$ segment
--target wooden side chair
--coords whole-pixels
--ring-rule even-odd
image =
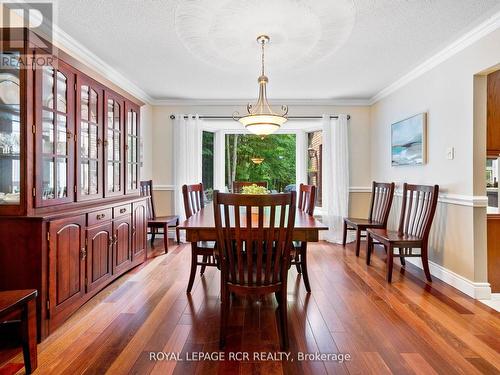
[[[216,242],[205,241],[191,242],[191,270],[187,289],[187,293],[191,292],[195,277],[197,267],[201,265],[200,276],[204,274],[206,266],[218,266],[217,258],[214,253],[216,245]],[[186,219],[197,213],[199,211],[204,207],[204,188],[202,183],[191,185],[183,185],[182,189],[183,197]],[[199,259],[200,255],[202,258],[201,262]]]
[[[37,367],[37,337],[36,304],[37,290],[16,290],[0,291],[0,326],[4,327],[13,326],[15,334],[8,333],[0,335],[0,342],[7,341],[7,344],[21,344],[23,351],[23,355],[26,374],[31,374]],[[16,336],[18,331],[20,332],[19,340]]]
[[[405,183],[403,187],[403,194],[399,226],[398,231],[390,231],[380,228],[372,228],[367,230],[367,239],[368,241],[366,262],[369,266],[371,254],[373,250],[373,241],[375,240],[384,245],[387,253],[387,281],[391,283],[392,277],[393,257],[399,257],[402,265],[405,266],[405,257],[421,257],[424,271],[428,282],[432,281],[428,263],[428,239],[437,204],[439,191],[439,186],[412,185]],[[412,250],[416,248],[420,248],[420,254],[414,254]],[[398,247],[398,254],[393,252]]]
[[[293,241],[292,252],[290,256],[290,266],[295,265],[298,273],[302,274],[305,288],[309,294],[311,291],[308,275],[307,264],[307,241]],[[298,209],[312,216],[313,216],[315,207],[317,186],[300,184],[299,189]]]
[[[220,338],[220,348],[224,348],[229,320],[230,294],[259,296],[274,293],[278,302],[279,329],[281,336],[281,350],[286,350],[288,346],[287,297],[287,282],[289,255],[292,244],[292,237],[296,212],[295,192],[269,195],[254,195],[226,194],[214,191],[214,214],[220,260],[221,274],[221,303]],[[265,216],[264,210],[269,211]]]
[[[380,228],[384,229],[387,227],[387,223],[393,199],[395,184],[393,183],[378,183],[374,181],[372,184],[372,189],[370,209],[368,219],[352,218],[348,217],[344,218],[343,235],[343,246],[346,246],[347,231],[356,231],[355,253],[358,257],[360,253],[360,242],[362,237],[367,237],[364,233],[369,228]]]
[[[164,243],[165,253],[168,253],[168,230],[171,226],[176,228],[176,234],[177,244],[180,244],[180,235],[178,227],[179,225],[179,216],[177,215],[162,216],[158,217],[155,212],[155,207],[153,199],[153,185],[152,180],[140,181],[140,186],[141,196],[145,196],[149,198],[146,205],[147,222],[148,234],[151,234],[151,246],[153,246],[155,236],[158,232],[159,228],[163,230]]]
[[[266,188],[267,190],[268,185],[266,181],[255,182],[241,181],[233,181],[233,188],[232,192],[235,193],[241,193],[242,188],[246,186],[250,186],[254,184],[258,186],[261,186]]]

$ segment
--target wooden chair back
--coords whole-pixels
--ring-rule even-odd
[[[186,219],[190,217],[194,214],[201,210],[204,206],[204,188],[202,183],[197,184],[189,185],[183,185],[182,189],[183,197]]]
[[[225,194],[216,191],[214,195],[214,213],[217,238],[221,259],[221,268],[223,285],[229,284],[240,288],[241,291],[257,287],[265,294],[265,289],[285,284],[288,271],[289,253],[292,246],[292,235],[294,227],[296,208],[296,192],[282,194],[260,195]]]
[[[233,188],[232,192],[235,193],[241,193],[242,188],[245,186],[250,186],[254,184],[258,186],[261,186],[267,188],[268,185],[266,181],[255,182],[241,181],[233,181]]]
[[[386,227],[392,204],[394,193],[395,187],[395,183],[381,183],[373,181],[372,186],[372,191],[370,208],[369,219],[370,220],[378,223],[382,223]]]
[[[140,181],[140,190],[141,196],[148,197],[149,197],[146,202],[146,210],[147,220],[152,220],[156,218],[155,210],[154,206],[153,197],[153,185],[152,180],[147,180],[143,181]]]
[[[306,185],[301,183],[299,187],[298,209],[312,216],[314,213],[316,197],[316,192],[317,188],[313,185]]]
[[[419,237],[426,240],[429,234],[436,208],[438,199],[439,189],[438,185],[431,186],[421,185],[411,185],[404,182],[403,191],[403,196],[398,234],[401,235],[411,235]]]

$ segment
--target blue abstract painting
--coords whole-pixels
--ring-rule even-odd
[[[392,166],[409,165],[421,165],[425,163],[426,145],[426,113],[422,113],[393,124],[391,125]]]

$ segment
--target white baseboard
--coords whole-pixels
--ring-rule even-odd
[[[431,275],[441,280],[457,289],[475,299],[491,299],[491,288],[489,283],[485,282],[474,282],[434,262],[429,261],[429,266]],[[422,263],[420,258],[406,258],[406,261],[413,264],[422,269]]]

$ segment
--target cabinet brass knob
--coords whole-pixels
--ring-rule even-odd
[[[82,260],[86,258],[87,253],[85,248],[82,248],[81,251],[81,258]]]
[[[120,213],[125,213],[127,211],[126,208],[122,208],[121,210],[120,208]]]

